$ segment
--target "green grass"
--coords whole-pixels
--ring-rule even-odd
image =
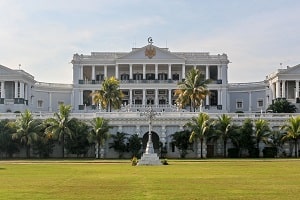
[[[130,161],[93,161],[70,160],[66,161],[0,161],[0,199],[73,199],[108,199],[161,199],[165,200],[178,199],[270,199],[300,199],[300,160],[221,160],[187,161],[169,160],[170,165],[158,166],[131,166]]]

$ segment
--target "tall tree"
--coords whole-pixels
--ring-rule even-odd
[[[236,147],[237,145],[239,149],[243,150],[248,150],[249,155],[252,157],[255,155],[254,148],[255,143],[253,139],[253,125],[252,120],[248,118],[249,119],[245,119],[240,129],[240,132],[238,142],[236,143]]]
[[[227,150],[227,143],[229,139],[235,140],[234,136],[236,135],[234,133],[237,129],[237,127],[233,124],[232,119],[231,117],[225,114],[220,115],[222,116],[218,116],[218,118],[216,122],[215,127],[216,138],[218,139],[220,138],[223,142],[223,155],[225,159],[227,156],[226,152]]]
[[[109,148],[113,148],[114,150],[118,152],[119,159],[120,158],[122,158],[125,151],[126,151],[127,147],[125,142],[127,139],[127,135],[129,134],[122,132],[118,132],[115,134],[110,136],[113,138],[113,142],[110,146]]]
[[[111,128],[108,123],[108,120],[101,117],[93,118],[91,130],[88,137],[90,142],[93,142],[97,148],[97,158],[103,158],[103,155],[101,154],[101,150],[104,146],[106,140],[108,139],[109,135],[109,129]]]
[[[111,112],[112,108],[117,109],[118,109],[121,107],[123,96],[124,96],[122,92],[119,88],[120,88],[120,84],[118,80],[114,77],[112,75],[112,77],[105,79],[102,83],[101,90],[95,92],[94,95],[94,102],[101,105],[102,108],[106,108],[107,113],[108,111]]]
[[[199,113],[198,117],[193,117],[187,124],[186,122],[186,126],[190,128],[192,132],[191,133],[189,140],[191,142],[195,142],[199,141],[200,143],[200,157],[203,158],[203,144],[204,140],[209,132],[211,128],[211,122],[209,117],[208,114],[204,113]]]
[[[174,142],[176,147],[178,148],[180,152],[180,156],[181,158],[185,158],[186,154],[188,153],[187,151],[190,145],[189,139],[191,134],[192,133],[188,130],[183,130],[185,131],[179,131],[172,134],[173,142]]]
[[[290,117],[286,123],[281,127],[281,131],[282,130],[285,132],[283,137],[281,138],[284,140],[293,140],[294,142],[295,157],[298,157],[298,140],[300,137],[300,116],[296,116],[298,117]]]
[[[15,121],[14,126],[15,124],[16,130],[16,134],[15,132],[12,136],[13,139],[21,140],[20,141],[21,144],[25,145],[26,149],[26,154],[27,158],[30,158],[30,154],[31,146],[38,138],[39,132],[41,132],[42,128],[42,122],[41,120],[33,119],[32,113],[28,110],[25,110],[24,113],[21,113],[21,117]]]
[[[270,135],[271,134],[271,130],[267,121],[263,119],[259,119],[255,121],[254,128],[254,136],[256,140],[256,146],[258,150],[259,153],[260,151],[259,144],[262,140],[265,143],[267,143]]]
[[[88,151],[89,147],[89,142],[87,138],[88,136],[89,131],[89,127],[85,122],[78,119],[73,119],[75,120],[72,120],[69,127],[72,132],[72,137],[68,136],[67,134],[66,138],[65,147],[68,153],[75,154],[76,154],[78,158],[81,155],[86,155]]]
[[[47,137],[52,137],[60,142],[62,147],[62,158],[64,158],[65,145],[64,145],[66,137],[66,135],[72,137],[72,132],[70,128],[71,124],[74,119],[75,118],[70,119],[71,106],[67,105],[61,104],[59,108],[59,113],[55,112],[53,118],[50,118],[45,121],[47,128],[45,129],[45,133],[49,136]]]
[[[12,157],[13,154],[19,152],[19,145],[16,141],[12,139],[12,134],[16,132],[16,130],[13,126],[12,128],[10,121],[7,119],[3,119],[5,120],[0,120],[0,153],[5,155],[5,157]]]
[[[128,147],[129,152],[131,152],[133,158],[134,157],[139,157],[140,155],[140,151],[142,147],[142,140],[143,139],[139,138],[138,134],[134,134],[130,136],[128,140],[129,144]]]
[[[207,85],[209,82],[209,80],[205,80],[203,75],[200,70],[192,68],[187,74],[186,79],[182,82],[178,83],[178,88],[175,92],[175,96],[177,96],[176,102],[181,108],[189,104],[190,106],[190,111],[192,111],[192,107],[195,113],[196,108],[200,106],[202,102],[209,93],[208,88],[207,90]]]

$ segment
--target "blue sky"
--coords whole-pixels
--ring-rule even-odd
[[[147,37],[152,36],[155,46],[168,47],[171,51],[184,51],[209,52],[213,54],[227,54],[231,62],[228,69],[229,83],[261,81],[269,74],[280,68],[300,64],[300,1],[296,0],[208,0],[153,0],[149,1],[135,0],[74,0],[70,1],[52,0],[0,0],[0,64],[15,69],[21,64],[21,68],[33,75],[37,81],[47,82],[72,83],[72,66],[70,62],[74,53],[85,54],[100,51],[130,51],[132,47],[141,47],[147,45]]]

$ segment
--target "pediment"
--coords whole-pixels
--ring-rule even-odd
[[[185,58],[182,58],[172,53],[166,49],[164,49],[157,47],[153,45],[148,45],[146,46],[141,48],[133,49],[132,51],[125,55],[117,59],[124,60],[122,59],[131,60],[138,59],[138,60],[142,59],[159,60],[174,60],[174,59],[178,60],[182,60]],[[147,53],[148,50],[148,55]],[[156,53],[153,53],[154,52]]]
[[[285,75],[291,75],[300,74],[300,64],[298,65],[297,65],[293,67],[289,67],[283,71],[282,70],[280,74]]]
[[[0,75],[9,75],[17,73],[13,70],[2,65],[0,65]]]

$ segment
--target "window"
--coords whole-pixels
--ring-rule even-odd
[[[59,106],[64,104],[64,102],[62,101],[58,101],[58,104]]]
[[[43,101],[42,100],[38,100],[37,103],[37,108],[42,108],[43,106]]]
[[[238,109],[242,109],[243,107],[243,102],[240,100],[239,99],[236,103],[236,108]]]
[[[257,102],[257,107],[261,108],[262,107],[264,106],[263,100],[261,99],[260,98]]]

